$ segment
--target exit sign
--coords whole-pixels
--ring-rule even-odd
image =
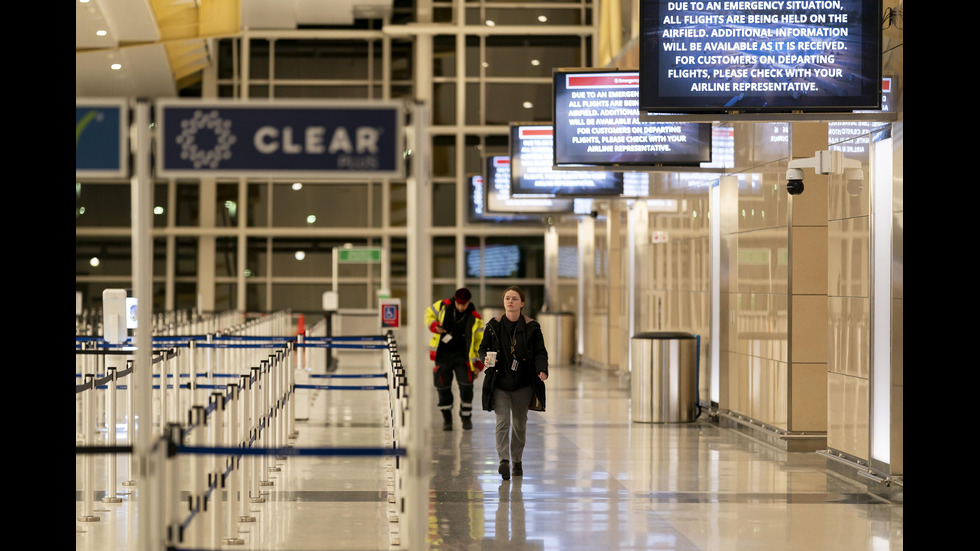
[[[344,249],[339,249],[339,254],[338,259],[340,262],[361,263],[381,262],[381,248],[346,248]]]

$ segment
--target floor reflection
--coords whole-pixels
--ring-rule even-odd
[[[724,549],[862,550],[899,551],[903,548],[902,505],[885,503],[868,493],[861,484],[829,473],[825,460],[813,453],[787,453],[720,427],[706,419],[684,424],[631,423],[629,392],[618,379],[595,370],[571,367],[555,371],[549,381],[549,411],[529,416],[528,447],[523,458],[525,476],[503,481],[497,471],[492,412],[475,412],[473,430],[445,432],[433,427],[429,549],[587,551],[613,549],[692,551]]]

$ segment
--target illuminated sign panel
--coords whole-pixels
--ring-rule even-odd
[[[843,112],[881,108],[881,2],[877,0],[805,0],[689,1],[641,0],[640,89],[640,109],[650,112],[681,113],[714,112]]]

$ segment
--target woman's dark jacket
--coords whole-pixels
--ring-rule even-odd
[[[483,397],[483,408],[489,412],[492,408],[492,388],[508,391],[512,391],[534,385],[540,401],[544,402],[544,386],[537,375],[542,372],[548,373],[548,355],[539,323],[523,314],[516,323],[508,320],[503,316],[492,318],[488,321],[479,350],[479,358],[484,359],[487,351],[497,351],[496,366],[491,374],[491,369],[487,368]],[[510,368],[515,357],[518,361],[518,368],[515,372]],[[512,339],[514,351],[512,355],[511,350]]]

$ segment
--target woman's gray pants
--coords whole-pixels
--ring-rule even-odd
[[[515,391],[505,391],[498,389],[493,390],[493,408],[496,415],[496,446],[499,460],[509,460],[513,462],[521,462],[525,446],[528,409],[533,391],[533,387],[529,386]]]

